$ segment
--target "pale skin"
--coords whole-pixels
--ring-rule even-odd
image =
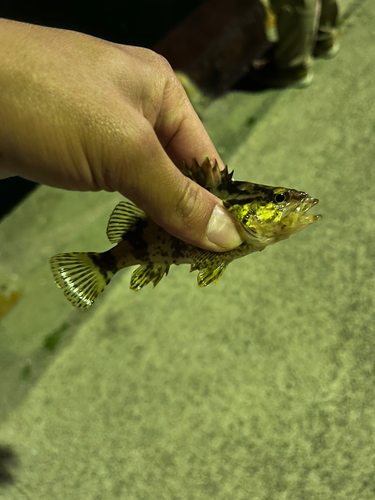
[[[229,250],[242,243],[234,219],[223,208],[220,200],[184,176],[178,169],[184,159],[187,163],[194,157],[201,163],[206,156],[218,160],[221,169],[224,165],[204,127],[192,107],[168,62],[162,57],[147,49],[116,44],[75,32],[42,27],[0,19],[0,178],[19,176],[54,187],[84,191],[117,191],[138,205],[159,225],[178,238],[205,249],[219,252]]]

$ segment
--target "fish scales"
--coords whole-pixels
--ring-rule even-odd
[[[96,252],[59,254],[51,258],[51,267],[56,283],[75,307],[82,309],[90,307],[118,271],[129,266],[140,265],[131,275],[130,288],[138,291],[152,281],[154,288],[168,271],[171,265],[190,264],[191,271],[198,270],[197,282],[199,286],[204,287],[218,280],[230,262],[241,257],[263,249],[300,231],[320,218],[320,216],[306,213],[319,201],[300,191],[232,180],[233,172],[229,173],[227,167],[221,172],[216,160],[212,163],[207,157],[200,166],[194,158],[190,167],[184,163],[181,170],[186,175],[222,200],[224,207],[232,214],[244,242],[235,249],[220,253],[204,250],[181,240],[168,233],[154,222],[140,209],[132,203],[123,201],[116,206],[109,220],[107,234],[110,242],[117,245],[106,252],[100,253]]]
[[[148,218],[146,220],[137,222],[133,229],[123,235],[123,240],[117,244],[117,246],[107,252],[111,254],[116,260],[118,270],[134,265],[150,262],[168,265],[176,264],[191,263],[190,256],[192,245],[186,244],[168,233]]]

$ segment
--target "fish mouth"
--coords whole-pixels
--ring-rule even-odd
[[[300,198],[291,202],[284,209],[280,218],[276,221],[264,221],[258,220],[254,216],[253,224],[247,225],[239,221],[239,228],[243,238],[245,241],[261,248],[287,238],[303,229],[321,218],[321,214],[313,214],[308,212],[320,201],[303,193]]]
[[[322,217],[321,214],[317,214],[307,213],[311,209],[318,204],[319,200],[308,196],[305,196],[301,201],[297,203],[292,205],[285,210],[282,216],[280,221],[286,228],[293,229],[297,231],[301,229],[305,226],[314,223]]]
[[[313,207],[319,203],[319,199],[314,198],[310,197],[306,197],[303,203],[305,207],[304,210],[305,211],[309,210]]]

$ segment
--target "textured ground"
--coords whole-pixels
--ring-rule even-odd
[[[105,225],[119,195],[70,193],[41,187],[0,225],[0,256],[2,281],[22,296],[0,323],[0,498],[7,500],[151,500],[290,500],[368,500],[375,498],[375,405],[374,382],[375,369],[374,258],[375,246],[374,163],[375,102],[373,98],[375,35],[375,17],[372,0],[365,0],[347,17],[341,40],[341,51],[335,60],[315,63],[315,80],[309,89],[251,95],[233,92],[213,104],[202,116],[225,161],[235,170],[236,178],[303,189],[319,199],[323,219],[294,238],[232,264],[217,285],[199,290],[187,267],[174,268],[154,291],[149,287],[136,294],[128,289],[130,269],[117,276],[96,306],[87,312],[75,311],[52,282],[47,259],[56,252],[75,250],[101,250],[106,248]],[[356,4],[345,3],[347,10]]]

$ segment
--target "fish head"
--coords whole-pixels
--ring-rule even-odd
[[[262,248],[288,238],[318,220],[322,216],[308,213],[311,208],[317,204],[319,200],[311,197],[306,193],[292,189],[251,184],[246,195],[246,190],[242,189],[236,200],[234,195],[228,200],[223,200],[224,205],[238,221],[241,234],[245,242],[252,244],[256,247]]]

